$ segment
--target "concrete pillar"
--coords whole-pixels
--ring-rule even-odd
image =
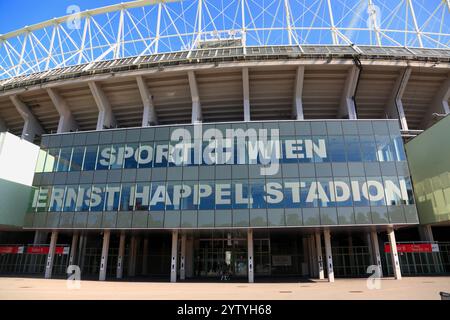
[[[148,248],[149,240],[147,236],[144,236],[143,245],[143,254],[142,269],[142,273],[143,275],[147,275],[148,267]]]
[[[16,108],[16,109],[24,121],[24,125],[21,138],[30,142],[34,141],[36,135],[41,135],[45,132],[41,125],[32,113],[26,104],[21,101],[18,96],[14,95],[9,98]]]
[[[185,280],[186,274],[185,260],[186,252],[186,234],[182,234],[181,239],[181,246],[180,265],[180,280]]]
[[[96,130],[98,131],[102,130],[106,128],[114,128],[116,125],[116,120],[114,115],[110,104],[105,94],[101,88],[99,84],[91,80],[88,84],[97,106],[99,113]]]
[[[142,76],[137,76],[137,81],[139,90],[143,104],[143,117],[142,126],[144,127],[158,124],[158,121],[155,108],[153,103],[153,99],[147,86]]]
[[[85,258],[85,254],[87,242],[87,235],[80,235],[79,239],[78,256],[78,264],[80,268],[81,271],[83,271],[84,264]]]
[[[106,278],[107,268],[108,256],[110,237],[110,231],[108,230],[104,230],[103,235],[103,244],[101,256],[100,267],[99,281],[104,281]]]
[[[123,261],[125,253],[125,245],[126,237],[125,232],[122,231],[120,235],[119,249],[118,254],[117,266],[116,277],[117,279],[121,279],[123,275]]]
[[[248,256],[248,282],[253,284],[254,280],[254,250],[253,235],[253,231],[252,229],[248,229],[247,236]]]
[[[51,239],[49,249],[49,253],[48,253],[46,266],[45,273],[45,277],[46,279],[50,279],[52,275],[52,272],[54,260],[54,256],[57,242],[58,232],[53,231],[51,235]]]
[[[431,225],[420,225],[419,228],[419,234],[422,241],[434,242],[434,238]]]
[[[401,270],[399,260],[396,243],[395,235],[393,227],[388,227],[387,231],[390,245],[391,255],[392,266],[394,271],[394,275],[395,279],[400,280],[401,280],[402,276],[401,275]]]
[[[79,239],[78,233],[74,232],[72,238],[72,242],[70,251],[69,264],[69,265],[73,265],[75,264],[77,248],[78,246],[78,237]]]
[[[177,280],[177,266],[178,246],[178,231],[173,229],[172,234],[172,239],[171,258],[171,268],[170,281],[172,282],[176,282]]]
[[[368,248],[369,256],[369,261],[371,265],[376,264],[376,259],[373,251],[373,247],[371,239],[371,233],[370,231],[365,234],[365,243]]]
[[[193,277],[194,257],[193,252],[194,254],[194,242],[191,236],[186,241],[186,252],[185,261],[186,277],[189,278]]]
[[[304,276],[311,276],[310,260],[309,249],[308,237],[305,234],[302,239],[303,254],[304,260],[303,262],[305,267],[305,270],[301,270],[304,272],[302,272]]]
[[[322,250],[321,237],[320,232],[317,231],[315,234],[316,250],[317,259],[318,269],[318,275],[319,279],[323,280],[324,278],[324,272],[323,263]]]
[[[137,240],[136,235],[132,235],[131,240],[129,254],[128,272],[128,276],[130,277],[134,277],[136,273],[136,265],[137,245]]]
[[[74,131],[78,131],[78,126],[66,102],[55,89],[49,88],[48,87],[47,92],[60,117],[58,125],[57,133],[61,133]]]
[[[333,261],[332,257],[331,240],[330,233],[329,229],[325,229],[324,232],[325,249],[326,253],[327,261],[327,265],[328,281],[330,282],[334,282],[334,278]]]
[[[304,120],[303,108],[302,97],[303,92],[304,74],[304,66],[298,66],[297,69],[295,84],[294,96],[293,111],[294,118],[297,120]]]
[[[372,247],[372,251],[375,259],[373,263],[374,263],[378,266],[380,274],[380,277],[383,277],[382,265],[381,260],[380,250],[379,246],[378,235],[376,231],[374,230],[372,230],[370,234],[371,241]]]
[[[192,122],[193,124],[202,122],[202,112],[199,94],[196,78],[194,71],[190,70],[189,72],[188,70],[188,76],[189,82],[192,101]]]
[[[356,65],[353,65],[348,72],[346,80],[344,89],[342,94],[339,111],[339,118],[357,119],[356,109],[353,97],[354,97],[358,81],[360,70]]]
[[[350,270],[352,275],[356,273],[355,271],[355,267],[356,263],[355,262],[355,258],[353,250],[353,239],[351,234],[349,234],[348,237],[348,245],[350,264]]]
[[[314,235],[310,235],[309,238],[309,242],[311,261],[311,269],[312,277],[314,277],[314,278],[318,276],[317,261],[317,260]]]
[[[408,130],[408,126],[402,102],[402,98],[404,93],[411,74],[411,68],[407,67],[398,77],[394,86],[390,97],[385,107],[385,112],[387,116],[391,119],[399,119],[402,130]]]
[[[244,67],[242,70],[243,93],[244,116],[244,121],[251,121],[250,102],[249,81],[249,76],[248,67]]]

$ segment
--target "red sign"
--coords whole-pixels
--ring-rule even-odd
[[[397,252],[402,253],[418,253],[435,252],[439,252],[439,249],[438,244],[426,243],[423,243],[419,244],[397,244]],[[391,252],[389,244],[385,244],[385,252],[387,253]]]
[[[27,247],[27,253],[32,254],[48,254],[49,252],[49,247],[47,246],[31,246]],[[69,252],[69,247],[64,247],[60,246],[55,248],[55,254],[68,254]]]
[[[0,246],[0,254],[22,254],[24,251],[24,247],[22,246]]]

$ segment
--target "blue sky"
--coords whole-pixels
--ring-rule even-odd
[[[27,25],[31,25],[37,23],[50,19],[66,15],[67,8],[71,5],[78,5],[83,10],[91,9],[128,1],[126,0],[121,1],[115,0],[34,0],[0,0],[0,34],[4,34],[11,31],[19,29]]]

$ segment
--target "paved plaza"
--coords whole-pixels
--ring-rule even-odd
[[[313,281],[269,283],[206,283],[184,282],[178,283],[150,282],[80,281],[80,289],[68,289],[67,280],[53,280],[22,278],[8,278],[2,277],[0,281],[0,300],[21,299],[25,300],[34,299],[50,300],[54,299],[73,300],[85,299],[118,300],[170,300],[185,299],[194,300],[198,299],[219,300],[241,300],[253,299],[258,300],[268,299],[273,300],[280,299],[284,300],[299,299],[335,299],[346,300],[369,299],[424,299],[429,300],[440,299],[439,291],[450,292],[450,277],[409,277],[398,281],[391,278],[386,278],[380,281],[380,289],[368,289],[367,279],[337,279],[335,283],[330,283],[326,281]],[[374,283],[370,283],[373,288]]]

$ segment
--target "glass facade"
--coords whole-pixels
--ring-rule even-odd
[[[408,167],[397,120],[345,120],[340,121],[283,121],[169,126],[44,136],[34,182],[35,191],[30,208],[30,227],[46,227],[46,219],[41,216],[50,213],[60,215],[59,228],[103,227],[114,228],[175,228],[272,227],[328,225],[417,223],[417,219]],[[97,219],[88,219],[96,214]],[[141,218],[145,212],[146,219]]]

